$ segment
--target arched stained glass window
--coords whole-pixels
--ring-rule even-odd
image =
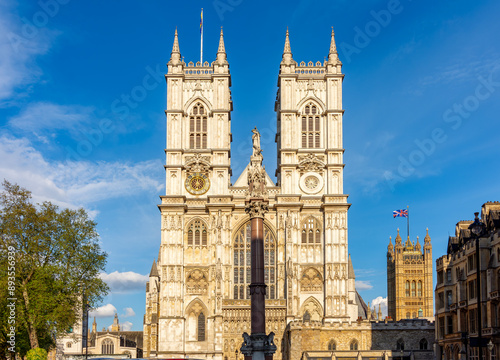
[[[208,235],[206,227],[202,220],[195,220],[188,226],[187,237],[187,245],[194,247],[206,247],[208,243]]]
[[[101,349],[102,354],[110,355],[114,354],[114,345],[111,339],[106,339],[102,342]]]
[[[250,293],[249,286],[251,282],[251,226],[249,221],[239,229],[234,239],[233,256],[233,287],[233,295],[234,299],[250,299]],[[275,299],[277,296],[277,290],[276,286],[277,280],[277,269],[276,241],[274,235],[266,225],[264,225],[264,279],[267,286],[266,293],[266,299]]]
[[[317,108],[313,103],[309,103],[309,104],[305,106],[301,119],[302,123],[302,148],[320,148],[320,116],[319,112]]]
[[[304,222],[302,227],[302,231],[301,244],[321,244],[321,226],[320,222],[313,217],[308,217]]]
[[[196,103],[191,112],[190,119],[189,135],[190,149],[207,149],[207,113],[202,103]]]
[[[198,341],[205,341],[205,316],[203,312],[202,312],[198,315],[197,334],[198,335],[197,337]]]
[[[334,340],[332,338],[328,344],[328,350],[331,351],[335,351],[336,349],[336,344]]]

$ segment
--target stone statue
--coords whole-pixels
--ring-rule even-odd
[[[253,147],[253,151],[252,156],[259,156],[262,152],[262,150],[260,146],[260,134],[256,127],[252,130],[253,136],[252,134]]]

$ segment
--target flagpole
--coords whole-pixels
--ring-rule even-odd
[[[407,206],[407,214],[408,212],[407,219],[407,233],[408,239],[410,238],[409,231],[410,227],[409,226],[409,219],[410,217],[409,206]]]
[[[201,21],[200,23],[201,29],[200,28],[201,35],[200,54],[200,62],[202,67],[203,65],[203,7],[201,10]]]

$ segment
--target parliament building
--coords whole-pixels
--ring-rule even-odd
[[[279,73],[275,109],[277,116],[277,183],[265,174],[270,208],[264,219],[264,256],[266,292],[266,332],[274,332],[277,349],[274,359],[298,359],[309,351],[329,351],[323,358],[330,358],[334,349],[348,357],[376,349],[396,349],[398,340],[406,341],[406,348],[424,343],[428,354],[433,342],[433,325],[424,320],[414,324],[389,324],[379,317],[379,322],[356,292],[354,271],[348,251],[348,197],[343,190],[343,152],[342,64],[338,57],[333,30],[327,58],[322,62],[297,63],[293,58],[287,30]],[[250,220],[244,209],[248,188],[249,165],[244,169],[235,182],[231,183],[231,127],[232,123],[231,76],[221,31],[216,59],[211,63],[185,63],[181,55],[177,30],[166,77],[167,91],[166,122],[167,126],[165,180],[165,195],[161,197],[161,241],[157,261],[153,262],[146,290],[146,311],[144,319],[144,358],[187,357],[201,359],[234,360],[241,359],[242,332],[250,332]],[[372,321],[381,329],[387,328],[402,339],[392,341],[373,330]],[[389,359],[391,351],[381,351],[366,354],[372,358]],[[387,345],[377,345],[378,338]]]

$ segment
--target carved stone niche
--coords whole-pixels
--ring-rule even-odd
[[[315,269],[311,267],[305,270],[300,281],[301,286],[301,290],[305,292],[321,292],[323,289],[323,280],[321,274]]]
[[[322,156],[318,156],[312,153],[305,156],[299,156],[299,163],[298,168],[301,176],[302,175],[308,172],[314,172],[322,175],[325,167],[325,162],[323,161],[324,157]]]
[[[207,173],[209,170],[211,165],[210,164],[210,157],[206,156],[201,156],[201,154],[197,152],[194,156],[190,156],[186,157],[185,167],[188,173]]]
[[[208,282],[206,274],[200,269],[196,269],[191,271],[188,275],[186,279],[186,291],[191,294],[203,294],[207,293],[208,289]]]

